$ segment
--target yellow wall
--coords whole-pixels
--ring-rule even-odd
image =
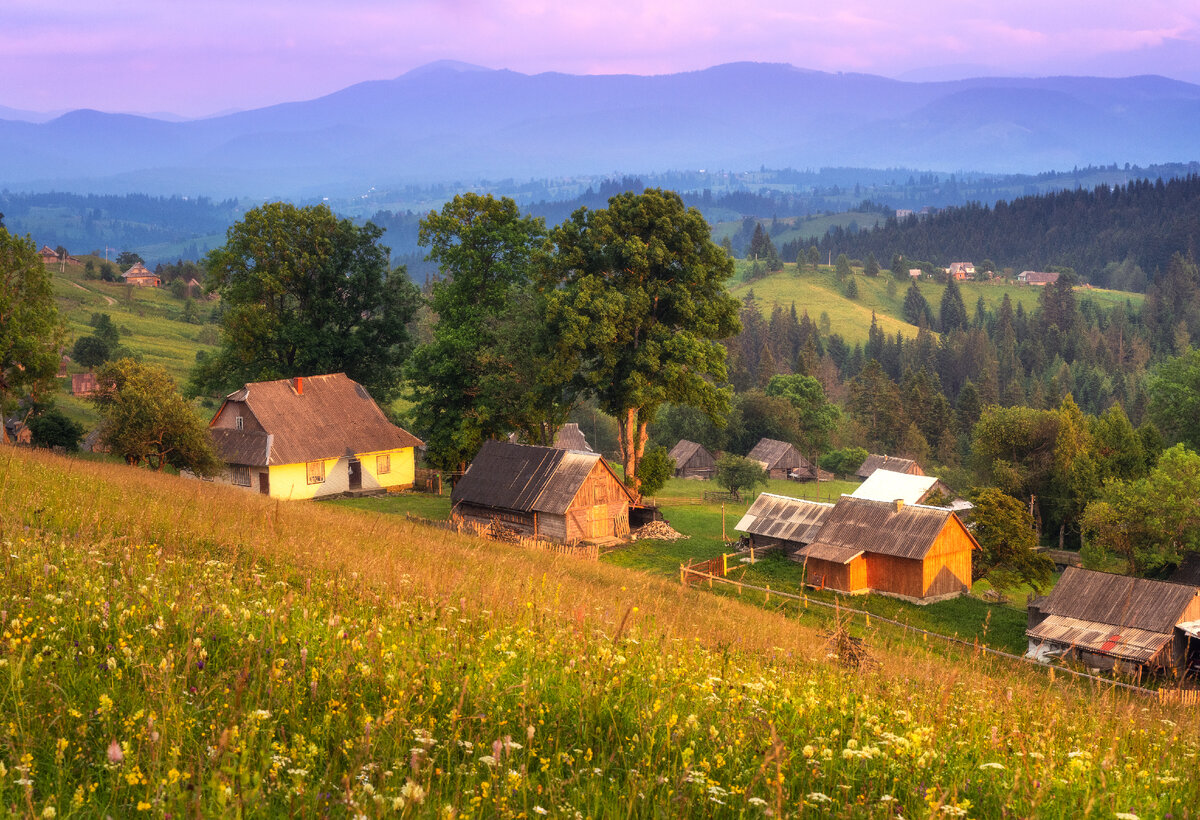
[[[311,485],[307,484],[307,464],[303,463],[270,466],[269,471],[270,497],[284,499],[308,499],[348,491],[348,457],[325,459],[325,483]],[[414,483],[415,465],[414,451],[412,447],[385,451],[356,454],[362,466],[362,491],[410,486]],[[391,457],[391,471],[381,475],[376,473],[376,456],[388,453]],[[258,491],[258,475],[264,468],[251,467],[251,489]]]

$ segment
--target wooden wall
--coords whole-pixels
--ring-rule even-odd
[[[973,541],[957,516],[950,516],[924,560],[921,597],[929,597],[969,591],[971,584]]]
[[[567,541],[584,540],[603,540],[621,537],[629,533],[629,503],[628,496],[612,473],[598,460],[569,506],[565,518],[565,537]]]
[[[868,571],[868,585],[873,591],[888,592],[914,598],[923,597],[924,587],[922,577],[922,562],[918,559],[910,559],[887,555],[868,553],[867,557]]]
[[[697,476],[707,478],[712,477],[715,466],[715,462],[711,455],[704,449],[700,449],[683,465],[679,466],[676,471],[676,477],[688,477]]]
[[[863,556],[859,556],[847,564],[833,562],[810,558],[806,562],[806,584],[820,586],[823,578],[824,587],[850,593],[868,591],[868,565]]]

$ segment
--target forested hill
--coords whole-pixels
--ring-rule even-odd
[[[839,227],[829,232],[820,243],[822,259],[830,252],[864,259],[871,252],[879,259],[890,260],[896,254],[946,265],[953,261],[969,260],[978,265],[986,258],[1000,268],[1043,270],[1056,266],[1070,267],[1093,285],[1143,291],[1147,282],[1162,274],[1173,254],[1200,255],[1200,176],[1193,174],[1163,182],[1142,180],[1115,187],[1100,186],[1092,190],[1071,190],[998,202],[992,207],[973,205],[947,209],[924,218],[890,219],[879,228],[852,234]],[[790,262],[798,249],[785,246],[780,253]]]

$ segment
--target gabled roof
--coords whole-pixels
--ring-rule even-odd
[[[895,503],[870,500],[843,495],[827,515],[812,544],[798,551],[799,556],[814,555],[816,551],[832,547],[911,559],[923,559],[951,518],[957,519],[953,512],[944,508],[903,504],[898,510]],[[978,546],[972,535],[963,527],[972,543]]]
[[[300,463],[327,458],[421,446],[420,440],[388,420],[363,387],[342,373],[303,377],[298,391],[295,378],[251,383],[226,397],[226,402],[244,402],[266,433],[209,428],[221,457],[225,462],[261,466]],[[252,455],[259,459],[254,461],[237,460]],[[214,422],[224,408],[224,404],[214,417]]]
[[[823,522],[835,506],[831,503],[812,501],[767,493],[761,493],[734,528],[739,531],[804,544],[813,541]]]
[[[522,512],[565,513],[593,469],[599,464],[609,471],[616,483],[621,486],[631,502],[636,500],[598,454],[494,441],[486,441],[464,475],[455,486],[451,495],[452,504],[466,502],[474,505],[514,510]]]
[[[1060,276],[1058,272],[1024,271],[1017,276],[1018,280],[1033,284],[1055,284]]]
[[[707,452],[703,446],[695,442],[684,440],[680,440],[671,450],[669,455],[675,462],[677,468],[682,467],[699,452],[703,451]]]
[[[137,262],[128,270],[122,274],[122,278],[157,277],[155,273],[146,268],[142,262]]]
[[[761,462],[766,465],[766,469],[774,469],[783,460],[789,458],[796,458],[799,468],[811,468],[810,464],[793,445],[787,442],[763,438],[755,446],[746,457],[752,460]]]
[[[1200,591],[1194,586],[1112,574],[1068,566],[1052,591],[1044,600],[1040,608],[1044,613],[1119,627],[1127,627],[1159,633],[1171,633],[1189,604]]]
[[[879,469],[886,469],[896,472],[910,473],[914,471],[918,474],[924,473],[914,460],[885,455],[869,454],[856,472],[856,477],[867,478],[875,471]]]
[[[872,472],[869,477],[850,494],[854,497],[882,501],[902,500],[907,504],[919,504],[939,480],[936,476],[913,475],[880,468]]]
[[[555,436],[554,447],[560,449],[588,452],[594,452],[588,443],[585,436],[578,423],[568,422],[561,427]]]

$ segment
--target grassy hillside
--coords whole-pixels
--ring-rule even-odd
[[[734,297],[743,298],[752,290],[763,312],[768,314],[776,303],[788,308],[794,302],[799,312],[807,311],[815,322],[823,311],[829,315],[832,327],[852,343],[866,341],[873,310],[884,332],[893,335],[898,331],[907,337],[915,336],[916,328],[904,321],[902,309],[908,283],[896,281],[886,272],[875,278],[863,276],[860,269],[855,269],[859,295],[855,300],[846,299],[843,285],[837,283],[832,267],[821,265],[816,273],[810,268],[799,274],[794,264],[785,264],[784,269],[753,281],[745,280],[750,265],[739,261],[737,277],[729,288]],[[996,310],[1007,293],[1014,306],[1021,303],[1027,312],[1034,310],[1038,303],[1039,288],[1012,284],[964,282],[959,284],[969,315],[973,315],[977,301],[981,296],[989,309]],[[1136,308],[1141,306],[1144,294],[1089,288],[1076,288],[1077,300],[1091,299],[1106,309],[1129,301]],[[936,315],[946,286],[924,279],[918,285]]]
[[[0,806],[6,814],[30,816],[149,816],[728,817],[1163,817],[1195,817],[1200,787],[1190,775],[1200,740],[1197,713],[1172,711],[1110,690],[1093,691],[1028,668],[890,638],[876,627],[860,627],[874,664],[853,672],[836,664],[807,612],[780,614],[625,569],[486,543],[375,514],[312,503],[287,504],[237,490],[124,468],[7,449],[0,451],[0,608],[4,624],[0,652]]]
[[[183,321],[184,302],[173,297],[167,288],[142,288],[83,278],[82,266],[67,266],[64,273],[56,266],[50,266],[59,309],[67,329],[68,352],[77,339],[93,332],[89,322],[94,313],[107,313],[120,331],[120,344],[145,362],[162,366],[181,384],[185,381],[198,351],[213,350],[217,327],[209,322],[214,303],[201,299],[196,302],[197,315],[204,324],[194,324]],[[97,419],[90,403],[69,396],[70,381],[64,380],[57,402],[68,414],[89,426]],[[73,365],[70,372],[82,372],[83,368]]]

